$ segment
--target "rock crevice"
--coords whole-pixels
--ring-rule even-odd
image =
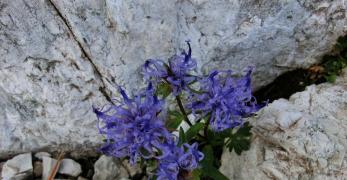
[[[99,90],[105,97],[109,102],[113,102],[111,100],[110,94],[107,93],[106,84],[104,78],[106,78],[102,76],[102,74],[96,65],[93,61],[91,57],[78,39],[70,24],[66,18],[61,12],[55,4],[53,0],[47,0],[52,6],[58,15],[64,23],[74,39],[78,45],[81,51],[83,56],[88,60],[94,69],[95,73],[95,74],[102,83],[102,86],[100,86]]]

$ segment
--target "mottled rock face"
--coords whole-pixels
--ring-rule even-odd
[[[79,0],[75,1],[61,0],[52,0],[55,5],[73,31],[78,40],[102,73],[111,83],[125,85],[131,88],[136,88],[139,78],[139,66],[148,58],[161,58],[166,59],[174,53],[185,47],[185,40],[190,39],[192,44],[193,54],[199,61],[199,70],[206,71],[216,68],[232,69],[238,71],[250,65],[256,66],[257,69],[254,76],[255,87],[259,87],[270,82],[282,72],[300,67],[306,67],[316,62],[318,57],[329,51],[339,35],[343,35],[347,30],[346,12],[347,4],[342,1],[306,0],[271,1],[263,0],[258,1],[250,0],[218,0],[214,1],[202,0],[193,0],[135,1],[118,1],[108,0],[101,2]],[[133,75],[130,79],[129,74]]]
[[[18,155],[7,161],[6,162],[3,166],[1,174],[1,179],[10,179],[19,180],[30,179],[32,175],[33,172],[32,159],[31,153],[25,153],[27,154],[22,154]]]
[[[190,39],[193,47],[193,56],[199,60],[199,71],[206,71],[216,68],[240,70],[250,65],[256,66],[254,81],[256,88],[270,82],[280,73],[296,67],[304,67],[316,62],[318,57],[330,50],[337,37],[343,34],[346,29],[345,11],[347,4],[342,1],[302,0],[274,1],[232,0],[226,1],[189,0],[139,1],[135,0],[125,1],[107,0],[103,1],[81,0],[72,1],[66,0],[17,1],[3,0],[0,5],[0,156],[31,150],[48,149],[59,146],[65,150],[78,149],[82,151],[92,148],[101,142],[95,127],[96,119],[91,110],[92,105],[100,106],[107,102],[105,97],[114,96],[114,87],[117,83],[133,90],[141,85],[140,65],[148,58],[165,58],[185,48],[184,40]]]
[[[96,119],[91,110],[93,104],[100,105],[106,102],[105,98],[99,90],[103,84],[71,33],[49,2],[41,1],[1,1],[0,6],[0,107],[0,157],[13,153],[49,148],[64,145],[66,149],[78,149],[83,151],[85,146],[90,148],[99,141],[98,134],[96,128]]]
[[[254,137],[250,150],[242,153],[240,157],[234,153],[224,152],[222,156],[222,162],[221,171],[231,179],[335,179],[344,179],[347,175],[347,144],[346,140],[347,134],[347,70],[345,75],[338,80],[335,84],[324,84],[317,86],[310,86],[303,92],[295,94],[288,100],[282,99],[275,101],[261,111],[254,122]]]

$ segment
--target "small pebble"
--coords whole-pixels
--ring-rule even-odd
[[[42,157],[51,157],[51,154],[50,154],[46,152],[37,152],[37,154],[36,152],[34,156],[38,159],[42,160]]]
[[[81,165],[75,161],[71,159],[63,159],[61,163],[60,167],[58,171],[59,173],[71,176],[76,177],[80,174],[81,174],[82,170]]]
[[[79,180],[89,180],[83,177],[80,176],[76,179]]]

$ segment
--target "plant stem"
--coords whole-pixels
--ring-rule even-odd
[[[190,121],[186,112],[184,108],[181,100],[179,95],[177,95],[176,98],[176,100],[180,110],[182,113],[184,117],[184,120],[190,127],[194,125],[190,122]],[[207,138],[198,133],[197,135],[202,138],[206,140],[207,140]]]
[[[208,137],[208,128],[210,121],[210,116],[207,116],[207,120],[205,124],[204,131],[204,136],[207,137]]]
[[[176,100],[180,110],[182,113],[184,117],[184,121],[187,123],[188,123],[189,126],[192,126],[193,125],[190,121],[184,108],[181,100],[179,95],[177,95],[176,98]]]

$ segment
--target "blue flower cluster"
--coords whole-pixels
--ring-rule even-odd
[[[251,81],[251,75],[253,68],[250,67],[247,71],[246,75],[242,77],[236,78],[233,76],[231,71],[212,71],[208,76],[203,78],[200,83],[201,86],[200,89],[202,93],[198,94],[194,94],[190,104],[188,106],[195,112],[197,111],[210,113],[210,125],[213,131],[222,131],[226,129],[231,128],[238,126],[242,124],[242,118],[249,116],[256,112],[266,104],[257,104],[256,100],[252,94]]]
[[[157,153],[160,149],[162,145],[173,140],[173,135],[166,130],[163,120],[157,116],[162,110],[164,101],[158,99],[154,94],[154,90],[151,83],[145,91],[140,93],[132,99],[129,98],[123,89],[118,90],[124,99],[116,105],[111,105],[107,109],[103,110],[94,109],[98,119],[102,121],[101,126],[99,126],[100,133],[106,135],[106,142],[101,149],[105,154],[117,157],[130,157],[130,163],[135,164],[140,157],[147,159],[157,157]]]
[[[141,159],[153,159],[158,163],[156,177],[159,179],[177,180],[183,173],[190,172],[199,167],[199,162],[203,159],[204,155],[199,151],[197,142],[190,145],[186,143],[178,147],[178,138],[174,135],[170,133],[165,125],[164,112],[164,99],[159,99],[156,95],[156,90],[153,86],[159,83],[165,83],[170,85],[172,94],[175,96],[179,107],[188,124],[191,125],[180,99],[180,94],[187,91],[189,95],[186,107],[190,112],[201,115],[201,117],[209,117],[205,125],[205,131],[209,126],[212,131],[219,132],[229,128],[233,128],[243,124],[242,119],[251,115],[264,106],[264,104],[258,105],[252,94],[251,81],[251,74],[253,69],[249,68],[244,76],[237,77],[230,71],[212,71],[206,76],[199,77],[189,74],[197,68],[196,60],[192,59],[192,55],[191,46],[187,40],[188,48],[188,53],[184,51],[179,55],[171,57],[168,64],[161,60],[157,59],[150,59],[146,61],[143,67],[143,73],[145,78],[148,82],[148,87],[131,98],[125,92],[122,88],[119,88],[122,100],[101,109],[93,108],[99,120],[98,127],[101,134],[105,135],[106,139],[106,143],[101,147],[101,151],[109,155],[121,158],[126,157],[130,159],[131,164],[134,164]],[[200,83],[200,89],[196,90],[192,89],[190,85],[196,82]]]
[[[103,121],[99,127],[100,133],[106,135],[106,143],[101,147],[101,151],[108,155],[121,158],[129,156],[131,164],[135,164],[140,158],[147,159],[157,159],[159,163],[158,174],[158,179],[176,180],[180,171],[190,171],[198,167],[198,163],[202,160],[203,154],[197,148],[197,144],[190,145],[185,143],[183,147],[177,147],[177,138],[166,129],[164,125],[164,121],[158,116],[163,110],[163,106],[164,102],[156,97],[151,82],[149,85],[145,91],[141,92],[132,99],[128,97],[122,88],[118,89],[124,99],[116,105],[111,105],[107,108],[103,110],[93,109],[99,121]]]
[[[175,180],[179,175],[180,171],[184,170],[187,171],[191,171],[199,167],[198,162],[202,160],[204,156],[197,148],[198,148],[197,142],[192,145],[186,143],[181,147],[179,147],[175,144],[168,144],[166,147],[165,154],[166,155],[161,158],[157,175],[159,180],[160,179],[164,179]]]
[[[188,74],[190,72],[196,69],[197,65],[196,60],[191,58],[191,52],[192,54],[191,47],[189,41],[187,41],[188,47],[189,49],[187,54],[184,50],[180,55],[173,55],[169,60],[169,65],[167,65],[161,60],[155,59],[150,59],[146,61],[143,67],[144,75],[146,79],[156,82],[163,80],[171,85],[171,87],[175,96],[184,90],[188,90],[187,87],[188,84],[193,82],[197,79],[195,76]]]

